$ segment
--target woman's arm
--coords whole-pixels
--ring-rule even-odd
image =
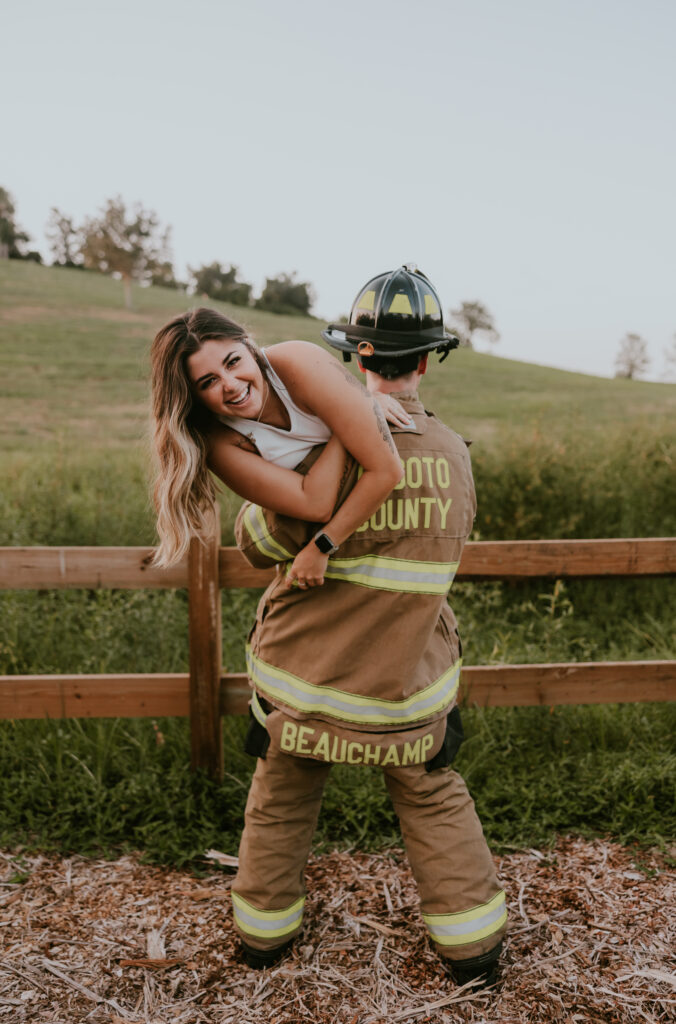
[[[402,477],[402,465],[379,405],[347,370],[332,356],[319,347],[302,342],[289,342],[268,350],[271,361],[297,404],[320,417],[362,467],[363,473],[338,511],[325,521],[325,529],[335,544],[340,544],[379,507]],[[327,558],[311,543],[299,553],[289,574],[290,580],[315,585],[322,582]]]
[[[336,537],[330,532],[328,520],[326,528],[336,543],[342,542],[377,509],[402,477],[402,465],[380,406],[359,382],[334,357],[318,346],[298,341],[282,343],[267,350],[270,360],[297,405],[320,417],[362,467],[363,473],[338,512],[329,520]]]
[[[305,476],[293,470],[282,468],[266,460],[243,445],[241,435],[228,427],[219,427],[209,437],[208,466],[231,490],[248,500],[281,514],[313,522],[325,522],[331,514],[336,502],[341,479],[344,473],[347,455],[338,437],[332,436],[319,457]]]

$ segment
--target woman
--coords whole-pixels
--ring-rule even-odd
[[[209,469],[240,496],[283,514],[321,524],[333,547],[338,546],[379,507],[402,476],[402,468],[380,407],[335,358],[316,345],[300,341],[281,342],[264,352],[255,347],[242,327],[214,310],[200,308],[173,319],[158,332],[151,348],[154,442],[158,465],[155,493],[160,545],[154,562],[167,566],[184,556],[193,535],[204,533],[208,513],[215,503],[215,490]],[[329,555],[311,541],[297,556],[287,577],[287,585],[320,586]],[[339,510],[332,515],[348,451],[362,466],[363,474]],[[305,477],[293,469],[315,445],[327,441],[325,449]],[[387,407],[391,422],[405,423],[407,416],[395,401]]]

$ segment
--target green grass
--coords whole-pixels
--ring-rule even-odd
[[[523,433],[519,438],[507,434],[500,445],[473,446],[472,455],[478,498],[478,511],[474,539],[670,536],[676,533],[676,437],[657,425],[641,424],[628,433],[615,426],[596,439],[582,432],[555,439]],[[134,545],[155,543],[154,523],[149,496],[149,459],[127,448],[68,450],[65,445],[30,453],[23,450],[0,458],[0,544]],[[240,500],[222,487],[220,493],[224,543],[232,542],[232,526]]]
[[[235,854],[253,761],[241,749],[245,719],[225,719],[225,778],[221,785],[191,774],[188,723],[182,720],[17,721],[0,723],[0,844],[108,855],[139,848],[153,862],[199,865],[199,858],[210,845]],[[557,833],[608,834],[622,841],[667,847],[676,837],[676,803],[674,799],[676,711],[672,704],[622,706],[465,710],[467,739],[456,765],[468,782],[490,841],[496,850],[525,845],[547,845]],[[671,593],[667,607],[661,584],[646,579],[632,583],[458,584],[453,601],[460,619],[467,663],[481,663],[673,657],[676,597]],[[0,646],[0,673],[187,671],[187,606],[184,592],[75,592],[13,593],[3,595],[3,640]],[[398,841],[397,827],[379,772],[336,767],[329,783],[317,838],[318,849],[339,845],[378,849]],[[223,594],[224,663],[232,670],[243,671],[243,637],[254,615],[257,592],[236,591]]]
[[[141,850],[151,862],[198,865],[208,847],[236,854],[253,759],[241,753],[244,719],[225,720],[226,773],[220,785],[188,771],[190,747],[187,723],[179,719],[8,723],[0,731],[0,845],[114,856],[122,851]],[[676,711],[671,707],[632,705],[619,708],[496,709],[491,712],[465,711],[467,739],[455,765],[468,782],[490,844],[497,851],[515,847],[547,845],[560,832],[610,835],[624,842],[667,847],[674,837],[674,793]],[[318,850],[338,845],[378,850],[401,841],[380,772],[366,768],[352,770],[336,765],[329,780],[316,840]]]
[[[123,309],[121,283],[93,274],[0,260],[0,397],[7,412],[0,433],[0,545],[147,545],[156,539],[148,495],[147,362],[150,339],[163,322],[195,301],[162,289],[135,289],[133,313]],[[474,539],[659,536],[676,534],[675,386],[587,377],[462,350],[431,369],[422,391],[424,403],[476,444],[471,448],[480,504]],[[225,720],[226,778],[219,786],[191,772],[187,721],[122,720],[0,723],[0,844],[96,853],[140,849],[155,862],[196,864],[209,845],[235,853],[252,762],[240,751],[244,719]],[[638,704],[629,706],[469,710],[458,767],[468,781],[490,840],[498,848],[546,844],[558,832],[605,833],[627,842],[666,845],[674,839],[674,707]],[[457,584],[453,593],[468,664],[676,658],[676,596],[665,580],[539,582],[524,584]],[[180,591],[10,591],[0,595],[0,674],[187,671],[187,595]],[[378,848],[399,838],[379,772],[336,767],[327,791],[317,843]],[[223,658],[229,670],[243,671],[243,643],[259,595],[252,590],[223,594]],[[317,341],[322,324],[310,318],[289,318],[214,304],[247,325],[263,345],[294,336]],[[223,543],[230,543],[238,499],[222,492]]]

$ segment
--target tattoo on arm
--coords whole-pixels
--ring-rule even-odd
[[[365,389],[361,382],[340,363],[335,360],[331,365],[341,373],[348,383],[357,388],[363,392]]]
[[[373,406],[380,434],[383,439],[393,452],[397,452],[389,430],[386,419],[379,404],[376,399],[372,399]]]
[[[245,437],[241,437],[234,442],[235,446],[243,450],[251,453],[260,454],[256,446]]]
[[[380,434],[383,439],[393,452],[397,452],[389,430],[386,419],[379,404],[376,399],[372,399],[372,402]],[[332,365],[339,371],[349,383],[359,389],[363,394],[366,389],[341,363],[335,362]]]
[[[338,493],[339,497],[347,480],[352,464],[352,458],[346,454],[343,471],[340,480],[339,484]]]

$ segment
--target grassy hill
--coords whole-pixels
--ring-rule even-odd
[[[148,353],[153,334],[168,318],[196,301],[163,289],[135,289],[133,313],[123,309],[122,284],[96,274],[0,260],[0,545],[152,544],[155,538],[148,493],[147,441]],[[599,379],[461,350],[440,366],[435,356],[422,394],[426,404],[473,441],[472,456],[480,503],[474,538],[646,536],[676,534],[676,443],[673,430],[676,385]],[[252,760],[240,753],[243,719],[226,722],[228,771],[222,787],[188,776],[190,740],[185,720],[139,721],[0,722],[0,843],[92,852],[142,848],[157,861],[183,863],[212,846],[235,853]],[[468,781],[491,843],[533,846],[569,830],[664,845],[674,833],[674,708],[640,703],[619,707],[468,710],[458,766]],[[665,580],[460,584],[452,591],[468,664],[674,658],[676,597]],[[183,591],[73,591],[0,593],[0,674],[187,671],[187,597]],[[380,776],[337,767],[319,826],[323,843],[377,846],[398,839]],[[214,303],[233,318],[243,320],[261,345],[294,337],[318,341],[323,324],[311,318],[281,317]],[[223,592],[223,664],[242,671],[244,638],[255,613],[256,592]],[[239,499],[222,492],[225,544]]]
[[[154,333],[170,317],[198,303],[198,299],[160,288],[134,289],[134,311],[124,309],[121,283],[99,274],[12,261],[0,261],[0,391],[4,412],[0,433],[0,452],[57,448],[62,451],[141,445],[146,431],[148,392],[148,350]],[[574,427],[587,430],[667,417],[676,413],[676,385],[595,378],[460,349],[441,366],[435,356],[422,392],[426,404],[464,435],[484,442],[522,428],[559,435]],[[261,345],[293,338],[320,342],[321,322],[312,318],[279,316],[207,300],[232,318],[243,321]]]

